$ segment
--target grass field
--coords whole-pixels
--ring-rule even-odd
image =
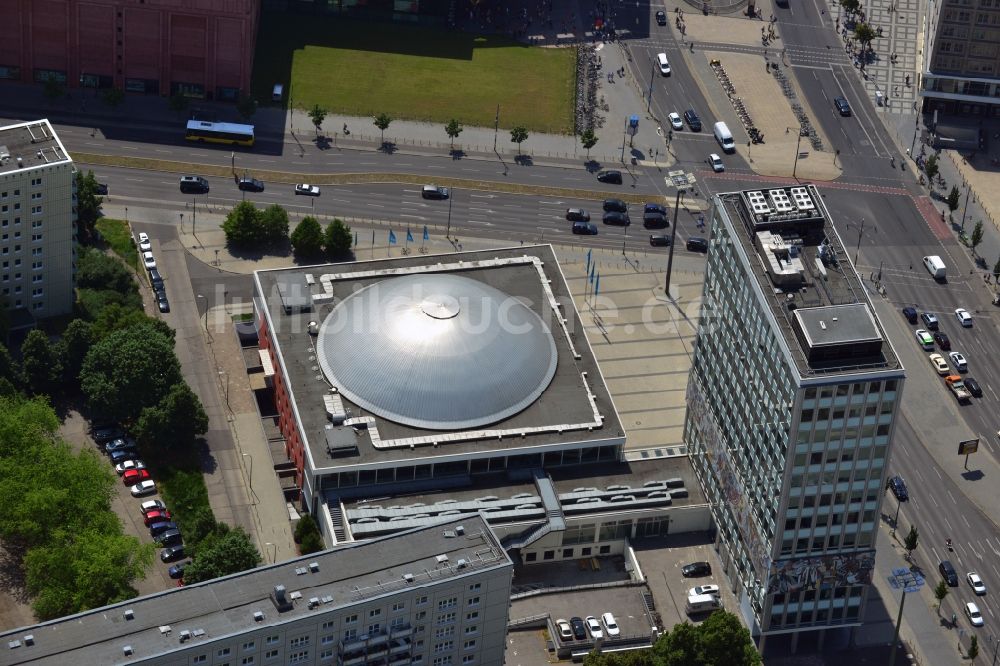
[[[101,218],[96,222],[95,227],[114,252],[120,256],[135,270],[138,266],[138,252],[132,240],[128,226],[124,221],[106,218]]]
[[[493,126],[499,103],[501,128],[523,125],[531,131],[568,134],[573,131],[575,83],[575,49],[529,47],[506,38],[391,24],[274,13],[264,15],[254,63],[254,94],[258,100],[270,100],[274,83],[290,84],[290,99],[296,108],[305,109],[318,104],[334,113],[370,117],[384,112],[395,118],[444,123],[453,118],[468,126]],[[448,140],[442,128],[442,141]]]

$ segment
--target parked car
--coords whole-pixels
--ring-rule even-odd
[[[597,173],[597,179],[601,182],[612,184],[620,184],[623,182],[621,172],[617,170],[603,170]]]
[[[667,215],[667,211],[666,207],[662,204],[653,202],[646,202],[644,205],[644,214],[656,213],[665,216]]]
[[[965,385],[970,394],[977,398],[982,397],[983,393],[982,389],[977,380],[971,377],[967,377],[963,380]]]
[[[183,574],[186,567],[192,563],[189,559],[188,561],[176,564],[169,567],[168,572],[168,576],[172,579],[179,579],[183,577]]]
[[[142,502],[140,505],[140,511],[145,515],[152,511],[162,511],[167,509],[166,505],[161,500],[155,499]]]
[[[169,523],[173,517],[168,510],[162,509],[164,510],[156,510],[146,513],[144,519],[144,526],[149,527],[156,523]]]
[[[155,269],[157,266],[155,258],[151,251],[147,251],[142,253],[142,258],[144,266],[147,270],[151,269]]]
[[[708,249],[708,240],[700,237],[692,237],[687,240],[686,246],[687,250],[695,252],[707,253]]]
[[[126,486],[133,486],[141,482],[151,479],[150,471],[144,468],[142,469],[131,469],[124,472],[121,479]]]
[[[936,331],[933,335],[933,338],[938,345],[942,350],[947,351],[951,349],[950,339],[946,334],[940,331]]]
[[[583,235],[598,235],[598,228],[593,223],[587,222],[579,221],[573,223],[572,230],[572,234]]]
[[[976,595],[982,596],[987,593],[986,587],[981,578],[976,572],[969,572],[967,575],[967,581],[972,588]]]
[[[143,461],[136,459],[129,459],[116,465],[115,470],[119,476],[123,475],[126,471],[136,469],[146,469]]]
[[[904,502],[908,501],[908,491],[905,482],[901,476],[897,475],[888,480],[887,485],[896,498],[900,502]]]
[[[921,313],[920,317],[928,330],[938,330],[939,326],[939,322],[937,317],[933,314],[926,312]]]
[[[934,349],[934,338],[926,329],[916,329],[914,332],[915,337],[918,342],[918,344],[926,350]]]
[[[916,324],[918,317],[918,313],[916,309],[912,307],[908,306],[902,309],[902,313],[909,323]]]
[[[164,283],[163,279],[156,268],[149,271],[150,283],[155,293],[164,290]]]
[[[693,109],[688,109],[683,114],[685,120],[692,131],[702,131],[702,122],[700,118]]]
[[[670,237],[666,235],[654,235],[650,234],[649,241],[651,246],[670,246]]]
[[[95,194],[100,195],[105,195],[105,196],[109,194],[109,186],[105,183],[97,183],[95,187]]]
[[[585,620],[587,627],[592,638],[596,640],[603,638],[603,631],[600,623],[595,616],[587,616]]]
[[[710,584],[708,585],[697,586],[689,590],[688,595],[689,596],[707,595],[720,596],[721,593],[719,585]]]
[[[680,115],[675,112],[668,113],[668,117],[672,130],[679,131],[683,129],[683,122]]]
[[[607,212],[619,212],[623,213],[627,212],[627,204],[623,201],[619,199],[610,198],[603,201],[603,210]]]
[[[646,229],[660,229],[667,228],[669,225],[668,221],[665,215],[655,212],[646,212],[643,216],[643,224]]]
[[[131,487],[130,491],[133,497],[139,497],[155,493],[157,489],[154,481],[150,479],[146,479]]]
[[[842,96],[834,97],[834,104],[841,116],[851,116],[851,108],[848,101]]]
[[[155,538],[163,534],[171,531],[175,531],[179,532],[179,529],[176,523],[169,521],[158,521],[150,523],[149,528],[150,535]]]
[[[120,450],[135,450],[137,447],[135,441],[130,438],[117,438],[105,444],[105,453],[111,453]]]
[[[182,544],[182,535],[179,529],[174,528],[161,532],[154,540],[156,543],[162,546],[170,546]]]
[[[184,558],[184,548],[183,543],[179,545],[176,545],[165,548],[160,552],[160,560],[165,563],[175,561]]]
[[[569,622],[564,619],[555,620],[560,640],[573,640],[573,632]]]
[[[295,195],[320,196],[320,188],[317,186],[303,183],[295,185]]]
[[[144,252],[151,251],[151,242],[148,235],[144,232],[140,232],[138,235],[138,245],[140,252]]]
[[[590,222],[590,214],[585,210],[581,208],[569,208],[566,212],[566,219],[570,221],[575,221]]]
[[[973,320],[972,316],[966,309],[962,308],[956,308],[955,313],[956,317],[960,323],[964,327],[971,327],[973,324]]]
[[[91,435],[95,442],[99,444],[104,444],[115,439],[122,438],[125,436],[124,431],[116,425],[106,424],[92,426],[91,431]]]
[[[161,313],[170,313],[170,305],[165,293],[163,292],[157,292],[157,304],[158,308]]]
[[[709,576],[712,572],[710,563],[704,561],[700,561],[687,564],[682,567],[681,572],[684,577],[694,577]]]
[[[573,632],[574,639],[579,640],[583,640],[587,638],[586,626],[582,618],[578,617],[572,617],[570,620],[571,627]]]
[[[602,220],[604,224],[622,226],[626,226],[630,225],[630,220],[627,213],[626,213],[612,211],[604,213]]]
[[[965,603],[964,611],[973,627],[980,627],[984,626],[984,620],[976,604],[972,602]]]
[[[943,376],[951,374],[950,368],[948,364],[940,354],[935,353],[928,356],[930,362],[939,375]]]
[[[665,26],[667,21],[665,12],[661,10],[656,12],[655,17],[657,25],[661,26]]]
[[[431,185],[423,185],[421,193],[423,199],[432,199],[441,200],[449,198],[449,192],[448,188]]]
[[[613,614],[608,611],[601,616],[602,623],[607,633],[608,637],[616,637],[620,635],[620,629]]]
[[[112,465],[117,465],[127,460],[132,459],[137,455],[137,451],[134,449],[120,449],[110,452],[109,458]]]
[[[955,351],[951,351],[948,356],[951,362],[961,374],[962,373],[966,372],[968,368],[967,361],[962,353]]]
[[[239,178],[238,185],[238,189],[242,191],[259,192],[263,192],[265,188],[264,183],[256,178],[248,177]]]

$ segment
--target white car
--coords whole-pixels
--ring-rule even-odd
[[[672,112],[668,114],[668,118],[671,126],[673,130],[678,131],[683,129],[683,122],[680,115],[676,112]]]
[[[586,616],[585,621],[590,634],[594,640],[603,638],[603,633],[600,622],[593,616]]]
[[[656,57],[657,63],[662,76],[669,76],[671,73],[671,69],[667,58],[666,53],[658,53]]]
[[[140,460],[127,460],[115,466],[115,470],[119,476],[123,475],[126,471],[134,469],[136,470],[145,469],[144,463]]]
[[[151,251],[147,251],[142,253],[142,258],[144,264],[147,269],[155,269],[157,266],[155,258]]]
[[[914,333],[918,343],[926,350],[932,350],[934,347],[934,340],[932,335],[925,329],[917,329]]]
[[[558,619],[556,622],[560,640],[572,640],[573,636],[572,629],[568,621],[564,619]]]
[[[949,375],[950,371],[948,364],[940,354],[935,353],[929,355],[928,358],[938,374],[942,376]]]
[[[976,604],[969,601],[965,606],[964,611],[973,627],[980,627],[984,626],[984,620]]]
[[[710,595],[718,597],[720,596],[720,587],[717,585],[702,585],[690,589],[687,596]]]
[[[140,497],[157,492],[156,486],[154,480],[148,479],[130,487],[131,494],[135,497]]]
[[[973,324],[973,319],[970,313],[966,309],[962,308],[957,308],[954,312],[961,325],[964,327],[971,327]]]
[[[976,595],[985,595],[987,591],[985,585],[979,575],[974,572],[969,572],[967,575],[967,580],[974,591]]]
[[[320,188],[317,186],[304,183],[295,185],[295,195],[320,196]]]
[[[619,636],[621,632],[612,613],[608,612],[603,614],[601,617],[602,622],[606,630],[609,637]]]
[[[138,235],[138,242],[140,251],[145,252],[151,250],[151,245],[149,237],[145,232],[140,232]]]
[[[963,354],[957,351],[949,352],[949,358],[959,372],[965,372],[968,368],[967,361]]]
[[[140,509],[143,515],[155,510],[158,511],[166,510],[166,505],[160,500],[148,500],[140,504]]]
[[[715,173],[722,172],[726,169],[719,155],[713,153],[709,155],[707,161]]]

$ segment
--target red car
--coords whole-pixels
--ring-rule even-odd
[[[143,481],[151,479],[151,475],[147,469],[130,469],[123,474],[122,478],[124,485],[131,486],[139,483]]]
[[[147,527],[156,522],[162,522],[171,521],[172,517],[169,511],[165,510],[155,510],[147,513],[144,518],[144,525]]]

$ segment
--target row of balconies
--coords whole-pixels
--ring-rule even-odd
[[[390,646],[377,647],[366,652],[362,651],[355,654],[349,652],[341,655],[340,664],[344,666],[351,666],[363,664],[370,666],[385,666],[387,656],[391,658],[392,664],[409,662],[412,644],[409,640],[395,642]]]

